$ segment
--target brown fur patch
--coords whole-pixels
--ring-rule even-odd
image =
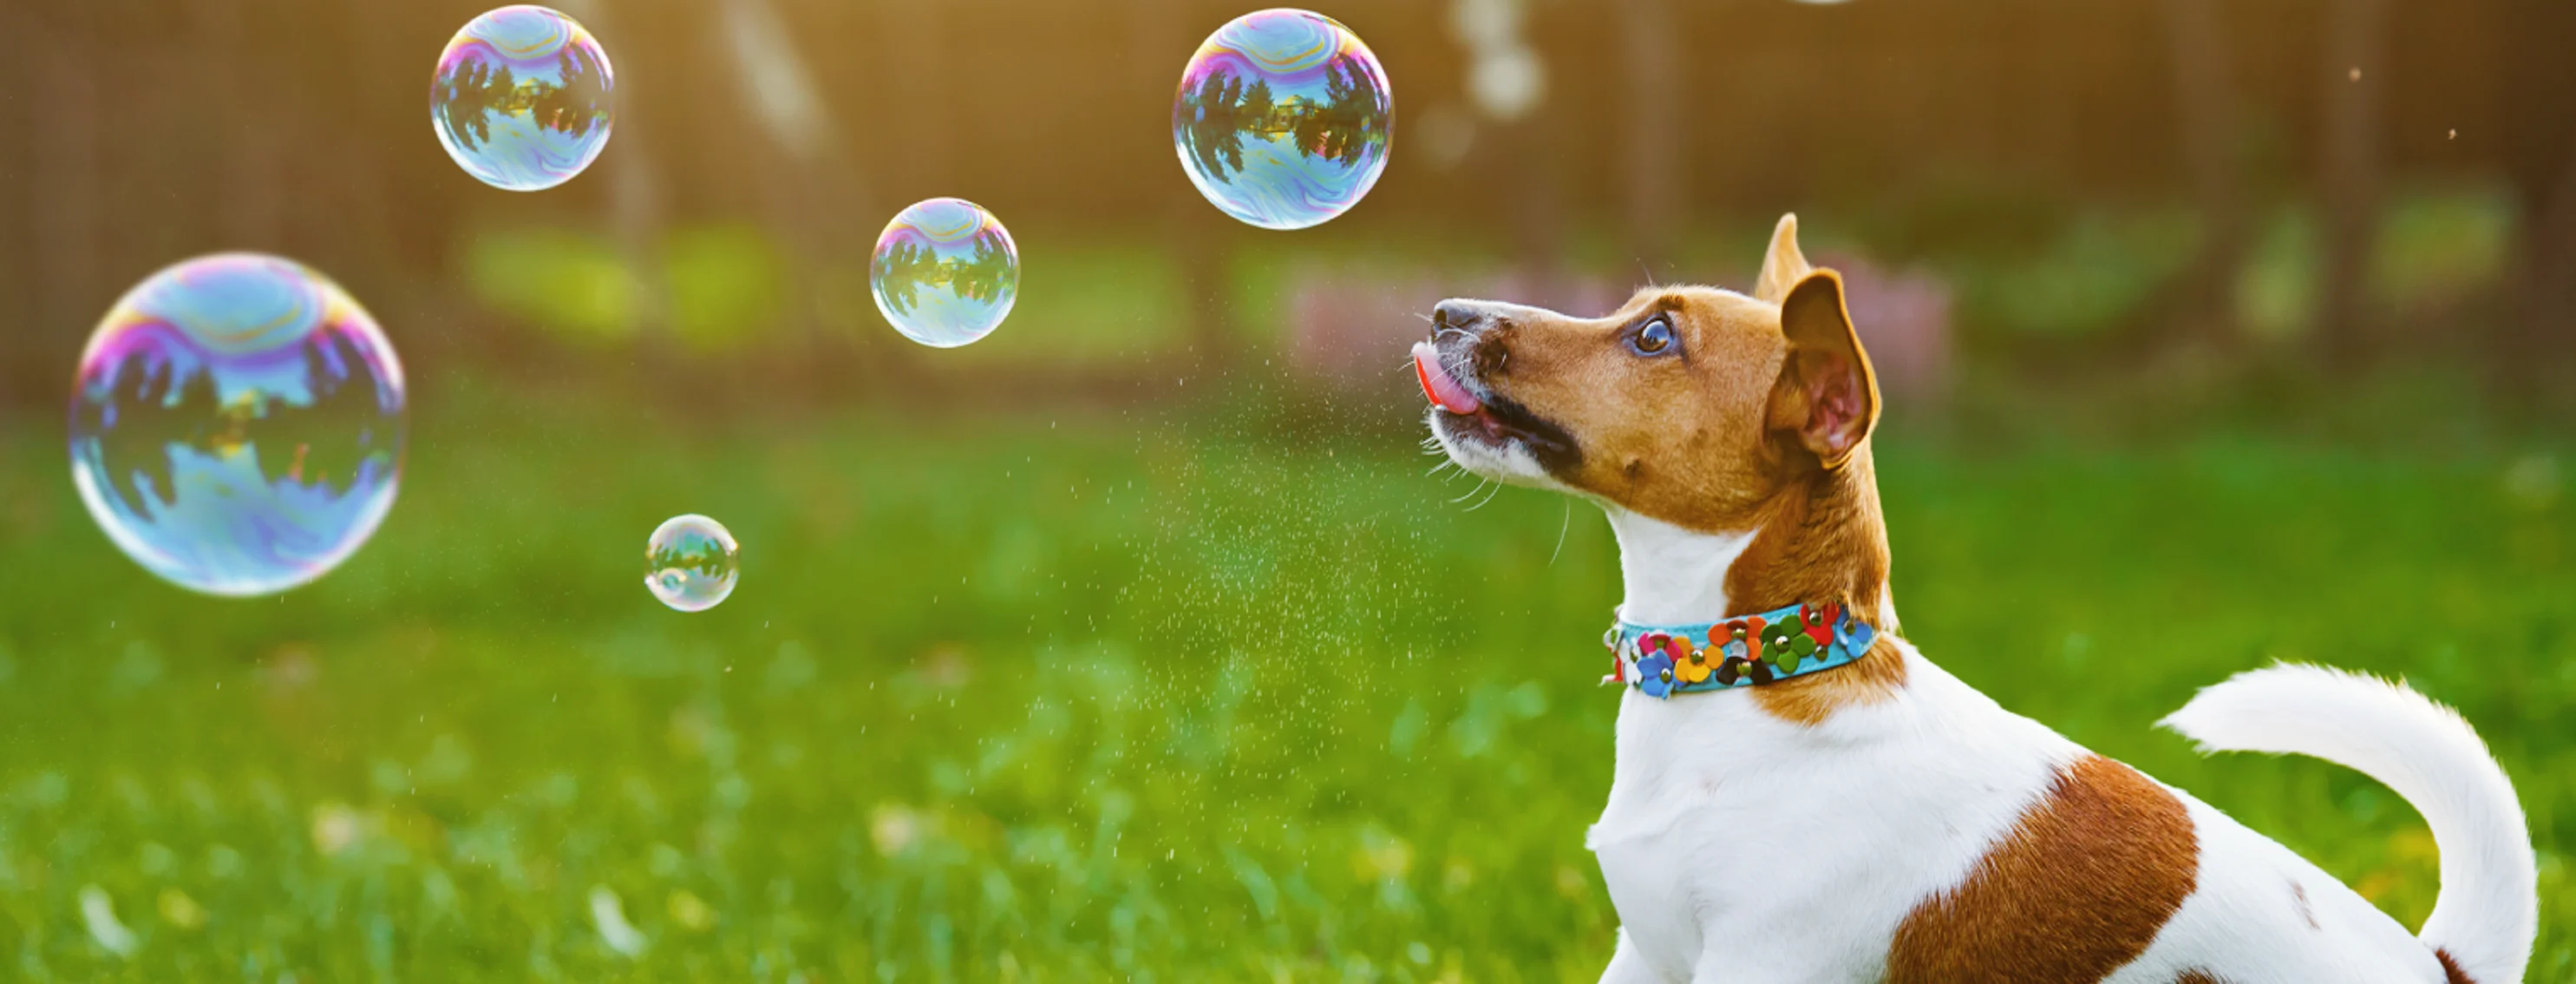
[[[2445,984],[2476,984],[2457,964],[2455,960],[2445,950],[2435,949],[2435,956],[2445,972]]]
[[[2062,770],[2046,797],[2026,810],[2012,831],[1993,846],[1962,885],[1918,904],[1899,928],[1889,954],[1887,980],[1895,984],[2098,980],[2142,953],[2195,887],[2199,852],[2194,829],[2182,803],[2167,790],[2123,764],[2089,754]]]
[[[1783,490],[1766,508],[1758,521],[1760,531],[1727,572],[1726,593],[1734,613],[1758,612],[1819,599],[1843,599],[1862,621],[1877,625],[1889,568],[1889,556],[1869,452],[1865,447],[1837,470],[1813,472],[1807,481]],[[1883,638],[1866,657],[1838,670],[1796,677],[1750,691],[1758,706],[1775,717],[1808,726],[1820,724],[1839,708],[1887,701],[1903,688],[1906,678],[1903,657]]]
[[[2322,926],[2315,917],[2312,906],[2302,884],[2293,879],[2290,884],[2296,911],[2303,921],[2313,930],[2322,930]]]
[[[2185,971],[2175,979],[2174,984],[2233,984],[2226,979],[2199,969],[2191,969]]]

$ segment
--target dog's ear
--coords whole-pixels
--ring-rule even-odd
[[[1779,220],[1762,264],[1754,292],[1755,299],[1773,303],[1781,303],[1794,285],[1809,274],[1812,269],[1797,244],[1797,220],[1794,213],[1787,213]]]
[[[1770,423],[1777,430],[1794,431],[1803,445],[1828,469],[1840,467],[1871,433],[1881,405],[1873,370],[1851,324],[1839,275],[1831,270],[1817,270],[1794,282],[1780,302],[1781,325],[1789,347],[1788,359],[1772,397]]]

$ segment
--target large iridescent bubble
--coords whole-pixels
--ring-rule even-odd
[[[1197,189],[1222,211],[1246,223],[1269,229],[1303,229],[1330,220],[1352,207],[1372,188],[1384,170],[1390,145],[1392,102],[1390,85],[1377,58],[1355,34],[1333,19],[1304,10],[1270,9],[1244,15],[1226,24],[1203,42],[1186,67],[1174,104],[1173,135],[1180,161]]]
[[[217,595],[247,596],[278,592],[320,577],[351,555],[376,529],[394,502],[404,446],[405,381],[395,351],[372,318],[334,282],[292,260],[233,252],[192,259],[157,272],[124,295],[93,332],[82,355],[73,388],[69,443],[74,483],[93,517],[112,541],[151,572],[182,587]]]
[[[906,208],[887,225],[874,249],[870,273],[872,291],[879,310],[900,333],[921,344],[943,348],[962,346],[984,338],[1006,318],[1015,301],[1020,271],[1016,245],[993,214],[971,202],[955,198],[933,198]]]
[[[442,145],[458,164],[481,182],[506,190],[531,191],[554,187],[576,176],[597,158],[609,140],[613,111],[614,74],[605,52],[585,28],[565,14],[539,6],[517,5],[495,9],[472,20],[452,38],[439,59],[433,80],[431,105],[434,128]]]
[[[683,612],[701,612],[725,601],[736,585],[739,572],[739,547],[730,532],[717,521],[701,515],[689,514],[670,518],[655,529],[648,540],[644,582],[651,593],[668,607]]]

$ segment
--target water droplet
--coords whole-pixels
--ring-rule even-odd
[[[614,72],[603,49],[584,27],[568,16],[543,6],[517,5],[495,9],[473,19],[450,40],[436,66],[430,98],[434,131],[451,157],[474,178],[503,190],[532,191],[555,187],[577,176],[599,156],[609,138],[613,114]]]
[[[1239,16],[1208,37],[1187,64],[1174,103],[1173,134],[1179,158],[1192,182],[1211,203],[1241,221],[1270,230],[1312,227],[1342,214],[1364,197],[1385,169],[1391,133],[1392,91],[1377,57],[1351,31],[1333,19],[1302,10],[1271,9]]]
[[[682,612],[704,611],[724,601],[735,587],[739,570],[739,548],[734,538],[720,523],[701,515],[691,514],[670,518],[655,529],[648,542],[646,584],[656,598],[669,607]]]
[[[871,289],[880,312],[904,336],[922,344],[942,348],[960,347],[985,337],[1007,317],[1015,301],[1020,272],[1017,249],[1006,229],[990,212],[961,198],[932,198],[907,207],[885,227],[874,250],[870,270]]]
[[[197,258],[160,270],[124,295],[95,329],[84,350],[74,380],[69,443],[74,482],[91,514],[113,542],[147,569],[176,585],[211,594],[245,596],[283,591],[322,576],[352,554],[377,528],[394,500],[404,445],[405,381],[392,346],[368,313],[331,280],[289,259],[233,252]]]

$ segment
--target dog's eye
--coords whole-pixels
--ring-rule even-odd
[[[1658,316],[1645,324],[1631,336],[1629,344],[1639,355],[1652,356],[1664,354],[1674,349],[1676,339],[1669,320],[1662,316]]]

